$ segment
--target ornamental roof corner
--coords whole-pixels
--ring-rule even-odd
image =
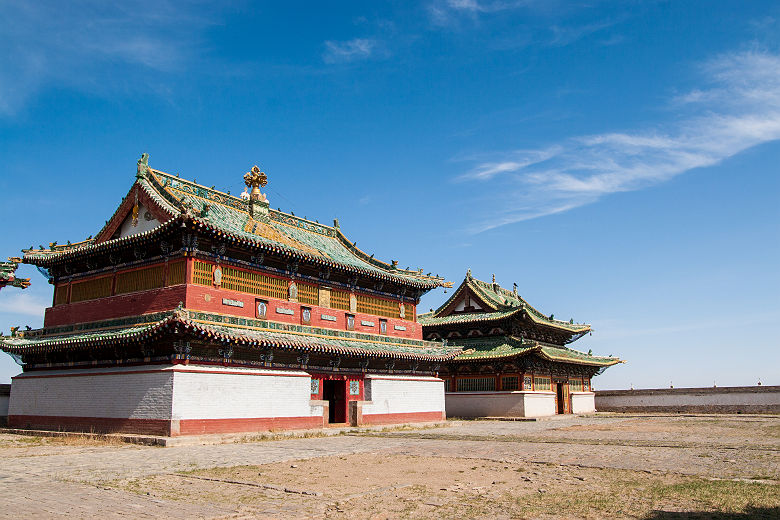
[[[22,258],[13,257],[9,257],[8,261],[2,262],[0,260],[0,289],[9,285],[13,287],[24,289],[30,286],[30,278],[20,278],[16,276],[16,271],[18,267],[18,264],[22,262]]]

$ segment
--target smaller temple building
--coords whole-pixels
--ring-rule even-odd
[[[490,283],[473,278],[470,271],[451,297],[437,310],[417,316],[425,339],[461,348],[461,354],[444,364],[439,374],[445,382],[446,411],[449,417],[499,417],[504,416],[533,417],[572,413],[595,412],[594,395],[591,389],[591,379],[608,367],[623,362],[615,357],[601,357],[571,349],[567,345],[591,332],[591,325],[556,320],[552,315],[546,316],[530,305],[517,292],[517,286],[510,292],[494,282]]]

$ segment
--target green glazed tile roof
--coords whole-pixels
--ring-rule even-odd
[[[10,285],[14,287],[22,288],[23,289],[29,287],[30,283],[29,278],[18,278],[15,273],[20,259],[15,259],[9,258],[7,262],[0,262],[0,288]]]
[[[142,241],[183,220],[191,221],[200,228],[243,245],[282,253],[324,266],[344,269],[372,277],[425,289],[451,285],[438,276],[425,275],[421,271],[405,270],[373,258],[361,250],[343,235],[338,227],[325,225],[276,210],[269,210],[267,218],[255,220],[250,215],[246,200],[150,168],[137,178],[136,185],[168,218],[166,223],[153,230],[123,238],[98,242],[93,238],[76,244],[54,245],[47,249],[25,250],[24,261],[45,267],[65,255],[75,255],[96,249],[109,249],[113,246]],[[96,237],[101,237],[120,215],[118,211]],[[135,185],[130,193],[135,194]]]
[[[520,296],[495,284],[486,282],[473,278],[469,270],[463,282],[449,299],[435,311],[418,315],[418,321],[424,326],[431,326],[445,324],[480,322],[502,319],[517,314],[523,313],[536,323],[562,330],[573,334],[582,335],[591,330],[590,325],[573,323],[554,319],[543,314],[532,306]],[[482,312],[451,314],[446,316],[442,315],[443,311],[454,301],[458,299],[467,288],[471,290],[475,295],[487,305],[488,309]]]
[[[424,326],[428,326],[446,324],[472,323],[497,320],[509,317],[523,312],[522,308],[515,308],[517,309],[504,310],[489,312],[479,312],[454,314],[447,316],[443,316],[437,317],[432,313],[418,314],[418,322]]]
[[[596,366],[609,366],[623,362],[618,358],[594,356],[565,347],[544,344],[539,342],[525,340],[512,336],[490,336],[492,337],[464,338],[455,340],[450,343],[463,349],[462,353],[457,356],[453,361],[475,361],[495,359],[526,355],[534,353],[548,360]]]
[[[219,315],[195,311],[179,310],[116,320],[26,331],[19,335],[0,337],[0,349],[13,354],[17,354],[130,343],[159,337],[175,328],[208,341],[227,343],[253,348],[274,348],[346,355],[445,361],[451,359],[461,351],[458,347],[444,345],[440,343],[277,323],[260,320]]]

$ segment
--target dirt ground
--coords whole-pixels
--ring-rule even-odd
[[[279,440],[228,445],[158,448],[104,445],[91,441],[39,439],[0,435],[0,460],[17,461],[64,484],[88,487],[119,505],[111,510],[123,518],[173,516],[180,518],[487,518],[494,520],[505,518],[632,518],[653,519],[718,518],[723,519],[780,518],[780,416],[626,416],[602,414],[592,417],[571,417],[541,422],[451,421],[443,428],[378,432],[358,431],[335,437]],[[109,517],[108,502],[90,504],[92,495],[71,508],[47,509],[44,516]],[[0,513],[0,518],[28,516],[17,501]],[[16,484],[2,475],[14,466],[0,468],[0,502],[4,499],[2,489]]]

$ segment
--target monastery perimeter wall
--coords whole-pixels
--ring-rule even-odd
[[[7,384],[2,384],[0,387],[0,426],[5,426],[7,423],[8,410],[11,385]]]
[[[624,412],[710,413],[780,413],[780,386],[753,386],[745,387],[670,388],[666,389],[613,390],[595,391],[595,403],[597,411]]]

